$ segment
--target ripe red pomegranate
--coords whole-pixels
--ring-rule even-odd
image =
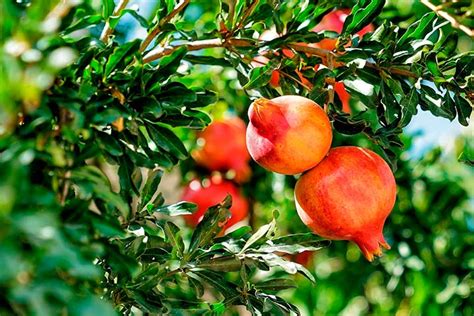
[[[351,9],[341,9],[331,12],[323,17],[323,18],[313,30],[315,32],[326,31],[333,31],[341,34],[343,28],[344,22],[347,17],[351,12]],[[324,49],[331,50],[335,49],[336,39],[323,39],[315,45],[318,47]],[[357,33],[361,37],[365,34],[374,30],[373,24],[369,24]]]
[[[392,171],[386,162],[375,153],[367,149],[351,146],[334,148],[330,150],[328,156],[314,168],[300,177],[295,188],[295,200],[298,213],[303,222],[317,234],[328,239],[341,240],[352,240],[357,244],[366,258],[371,262],[375,255],[382,255],[379,245],[387,249],[390,248],[382,234],[384,222],[390,213],[394,205],[396,197],[396,184]]]
[[[232,205],[230,209],[231,217],[225,225],[224,230],[243,220],[247,217],[249,207],[248,202],[241,194],[236,185],[229,181],[223,180],[219,177],[213,177],[210,179],[204,179],[202,182],[198,180],[192,180],[184,190],[181,200],[187,201],[197,204],[197,211],[191,215],[185,215],[184,218],[189,225],[194,227],[201,221],[208,208],[220,203],[229,193],[232,197]]]
[[[235,181],[240,183],[245,181],[251,176],[251,170],[248,164],[250,159],[249,154],[247,150],[245,137],[246,129],[245,123],[239,117],[234,117],[221,120],[217,120],[212,123],[203,131],[198,136],[198,144],[202,143],[199,149],[191,153],[198,165],[200,165],[212,171],[220,171],[235,170]]]
[[[329,150],[332,139],[332,131],[328,117],[322,108],[311,100],[300,96],[289,95],[275,98],[271,100],[262,98],[253,102],[248,111],[250,121],[247,130],[247,147],[253,159],[263,167],[271,171],[288,175],[300,173],[314,167],[322,160]]]

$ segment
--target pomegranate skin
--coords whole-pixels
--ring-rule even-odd
[[[367,149],[351,146],[331,148],[327,157],[317,166],[299,178],[295,188],[295,200],[298,214],[304,223],[317,234],[328,239],[339,240],[351,240],[357,244],[366,258],[370,261],[374,260],[374,255],[382,255],[380,245],[386,249],[390,248],[383,236],[382,232],[384,223],[393,208],[396,198],[396,184],[392,171],[386,162],[375,153]]]
[[[194,151],[192,155],[198,165],[202,166],[212,171],[220,171],[235,170],[235,175],[234,180],[239,183],[244,182],[251,176],[251,170],[249,166],[250,156],[247,150],[245,137],[246,129],[244,121],[237,117],[233,117],[221,120],[217,120],[212,123],[203,131],[197,136],[204,143],[199,149]]]
[[[329,119],[323,109],[314,102],[304,97],[290,95],[278,97],[271,100],[261,98],[252,103],[248,112],[250,121],[247,130],[247,147],[252,158],[263,167],[274,172],[290,175],[301,173],[314,167],[322,160],[329,150],[332,140],[332,132]]]
[[[193,214],[183,216],[188,225],[194,227],[201,221],[208,208],[220,203],[229,193],[232,197],[232,205],[230,209],[231,217],[224,226],[224,231],[247,217],[249,208],[248,202],[241,194],[236,185],[229,181],[222,180],[218,177],[213,177],[208,180],[208,185],[204,185],[198,180],[192,180],[185,189],[181,198],[182,200],[194,203],[197,205],[197,210]]]

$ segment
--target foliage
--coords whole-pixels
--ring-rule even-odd
[[[472,110],[472,52],[456,52],[457,34],[448,23],[430,13],[403,29],[388,21],[377,21],[378,30],[361,38],[350,36],[372,21],[383,9],[384,1],[358,1],[346,22],[335,53],[301,44],[338,36],[332,32],[315,33],[310,31],[327,12],[343,3],[332,1],[221,1],[198,2],[161,0],[150,6],[150,17],[133,7],[122,8],[111,1],[43,1],[5,1],[1,2],[0,75],[0,236],[0,313],[35,314],[98,314],[133,313],[136,309],[151,313],[223,313],[230,305],[245,305],[253,314],[298,312],[296,308],[275,293],[295,286],[285,275],[299,273],[311,280],[315,277],[302,266],[284,259],[280,253],[292,254],[321,248],[327,243],[313,234],[294,231],[285,236],[276,236],[276,216],[253,233],[246,226],[224,236],[219,232],[231,202],[229,198],[210,210],[204,220],[193,232],[177,226],[174,216],[191,212],[195,208],[187,203],[167,204],[158,188],[164,171],[187,159],[189,130],[200,130],[210,123],[209,108],[218,108],[215,104],[237,101],[232,108],[240,114],[245,112],[249,100],[239,91],[237,97],[222,94],[240,86],[249,97],[303,94],[321,104],[329,104],[329,114],[337,132],[348,135],[362,134],[394,162],[402,143],[398,137],[419,108],[466,125]],[[340,100],[333,98],[331,82],[342,81],[359,101],[359,109],[351,116],[341,112]],[[212,69],[236,69],[238,82],[222,79],[226,86],[215,87],[215,79],[203,80],[197,84],[189,70],[198,69],[212,73]],[[273,89],[267,84],[275,68],[283,74],[279,89]],[[260,34],[273,26],[281,36],[270,41],[258,40]],[[268,54],[269,64],[254,68],[251,64],[253,57]],[[143,42],[130,31],[132,25],[145,29],[149,35]],[[262,195],[270,189],[262,180],[246,191],[256,190]],[[296,71],[302,71],[313,87],[309,89],[298,82]],[[255,167],[255,179],[273,177]],[[293,50],[294,58],[283,58],[282,48]],[[288,210],[291,199],[285,199],[277,208]],[[199,13],[202,26],[194,28]],[[291,183],[295,179],[287,177],[282,181]],[[316,63],[326,65],[315,70]],[[466,151],[463,160],[471,160]]]

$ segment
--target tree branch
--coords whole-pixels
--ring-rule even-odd
[[[100,39],[102,41],[105,43],[107,43],[109,39],[109,36],[112,34],[113,30],[110,26],[109,20],[107,20],[105,24],[105,26],[101,34]],[[114,17],[115,16],[119,15],[122,10],[126,7],[129,1],[130,0],[121,0],[115,9],[113,13]]]
[[[188,51],[193,51],[202,49],[206,48],[219,47],[223,47],[223,41],[220,39],[212,39],[206,40],[197,41],[169,47],[164,48],[160,47],[151,51],[144,57],[143,61],[146,63],[156,60],[164,56],[168,55],[172,53],[179,48],[185,46]]]
[[[206,48],[211,48],[220,47],[228,49],[232,47],[249,47],[259,45],[254,41],[234,38],[230,38],[225,40],[217,38],[215,39],[201,40],[173,46],[165,48],[161,47],[151,51],[144,57],[143,61],[146,63],[156,60],[164,56],[171,54],[179,48],[185,46],[190,51],[194,51]],[[332,63],[332,68],[337,68],[345,65],[345,63],[336,60],[337,54],[331,51],[315,47],[311,47],[303,44],[295,43],[291,43],[286,46],[298,52],[304,53],[320,57],[322,60],[322,64],[328,67]],[[394,67],[382,67],[370,62],[366,62],[365,67],[380,71],[384,71],[396,75],[413,78],[419,78],[418,75],[408,70]]]
[[[152,29],[142,43],[140,47],[140,52],[143,52],[160,32],[163,26],[167,23],[180,12],[189,4],[190,0],[184,0],[176,6],[172,12],[165,17],[156,25],[154,29]]]
[[[451,23],[452,26],[461,30],[471,37],[474,37],[474,31],[472,30],[468,27],[459,23],[457,20],[448,13],[444,11],[440,10],[441,9],[437,6],[436,6],[427,0],[421,0],[421,4],[422,3],[431,10]]]

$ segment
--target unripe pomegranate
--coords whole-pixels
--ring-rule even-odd
[[[198,144],[201,144],[200,148],[192,153],[193,157],[198,164],[212,171],[220,171],[235,170],[235,182],[242,182],[248,179],[251,174],[251,170],[248,164],[250,159],[246,146],[245,133],[246,127],[244,122],[237,117],[220,120],[217,120],[212,123],[198,135]]]
[[[396,197],[396,184],[392,171],[386,162],[375,153],[367,149],[351,146],[334,148],[330,150],[328,156],[314,168],[300,177],[295,188],[295,200],[298,213],[303,222],[317,234],[328,239],[341,240],[352,240],[358,245],[364,255],[369,261],[373,261],[374,255],[382,255],[380,245],[386,249],[390,248],[382,234],[384,223],[394,205]]]
[[[270,100],[261,98],[253,102],[248,111],[250,121],[247,130],[247,147],[253,159],[263,167],[274,172],[291,175],[303,172],[314,167],[322,160],[329,150],[332,139],[332,131],[328,117],[322,108],[310,99],[293,95],[276,97]]]
[[[313,30],[314,32],[327,31],[333,31],[341,34],[343,28],[344,22],[347,17],[352,11],[349,9],[341,9],[331,12],[324,16],[317,26]],[[332,39],[326,38],[317,43],[317,47],[324,49],[331,50],[335,49],[337,39]],[[373,24],[369,24],[357,33],[361,37],[365,34],[374,30]]]
[[[184,217],[189,226],[196,226],[202,219],[208,208],[220,203],[229,193],[232,197],[232,205],[230,209],[231,217],[225,225],[224,230],[243,220],[247,217],[249,207],[248,202],[241,194],[236,185],[229,181],[223,180],[218,177],[213,177],[210,179],[205,179],[202,184],[200,180],[192,180],[184,190],[181,200],[191,202],[197,204],[197,210],[191,215],[184,216]]]

